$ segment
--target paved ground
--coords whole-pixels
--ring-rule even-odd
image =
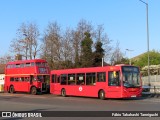
[[[43,95],[33,95],[20,93],[12,94],[4,93],[0,93],[0,111],[160,111],[160,101],[159,97],[154,96],[144,97],[137,99],[114,99],[100,100],[96,98],[73,97],[64,97],[47,94]],[[118,118],[112,117],[113,118],[107,117],[95,117],[93,118],[89,117],[85,118],[83,117],[83,119],[88,119],[86,120],[92,119],[90,120],[104,119],[102,120],[111,119],[128,119],[123,117]],[[49,118],[50,117],[44,119],[56,119],[54,120],[60,119],[65,120],[69,120],[73,119],[74,120],[78,120],[82,119],[82,118],[77,117],[65,118],[67,117]],[[143,118],[133,118],[129,117],[129,119],[145,119]],[[147,117],[146,120],[151,118]],[[14,118],[17,119],[23,119],[21,118]],[[2,119],[6,120],[8,119],[4,118]],[[159,119],[157,118],[152,118],[153,119]]]

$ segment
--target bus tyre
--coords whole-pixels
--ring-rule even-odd
[[[13,93],[12,94],[16,91],[14,91],[14,86],[10,86],[9,93]]]
[[[36,95],[37,94],[37,90],[36,87],[32,87],[31,89],[31,93],[32,95]]]
[[[105,98],[105,94],[104,90],[101,90],[99,93],[99,98],[102,100],[106,99]]]
[[[61,96],[66,97],[66,91],[67,90],[63,89],[61,91]]]

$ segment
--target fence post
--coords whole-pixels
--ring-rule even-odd
[[[154,94],[156,94],[156,87],[154,85]]]

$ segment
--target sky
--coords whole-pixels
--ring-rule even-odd
[[[120,43],[119,47],[126,57],[134,57],[147,51],[147,41],[146,18],[146,5],[138,0],[0,0],[0,39],[1,43],[0,44],[0,57],[6,54],[10,54],[9,48],[12,40],[16,37],[16,32],[22,23],[35,22],[38,26],[42,35],[47,26],[49,22],[57,21],[64,29],[68,27],[75,28],[80,20],[84,19],[90,22],[95,26],[104,24],[105,31],[110,39],[113,40],[111,44],[115,48],[117,41]],[[149,50],[155,50],[160,51],[160,0],[148,0],[148,10],[149,28]],[[126,49],[133,50],[132,52],[126,51]],[[143,0],[146,2],[147,0]]]

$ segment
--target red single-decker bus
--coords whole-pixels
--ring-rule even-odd
[[[4,90],[10,93],[19,92],[29,92],[32,94],[37,94],[37,92],[46,92],[47,90],[47,81],[49,85],[49,81],[50,71],[48,65],[46,61],[41,59],[35,59],[33,60],[20,60],[7,63],[5,70],[5,81]]]
[[[65,95],[78,96],[95,97],[99,97],[100,99],[111,98],[125,98],[140,97],[142,92],[142,85],[140,77],[140,73],[139,68],[135,66],[123,65],[118,65],[114,66],[97,67],[87,68],[68,69],[64,70],[52,70],[51,72],[50,89],[50,93],[58,95],[67,96]]]

